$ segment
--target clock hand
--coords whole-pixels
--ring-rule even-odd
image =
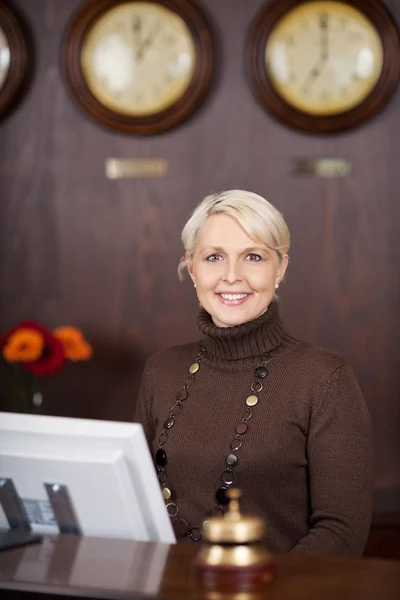
[[[133,37],[133,44],[136,45],[141,43],[142,33],[142,22],[140,16],[134,16],[132,20],[131,28]]]
[[[329,57],[328,36],[328,26],[329,24],[328,15],[324,14],[321,14],[320,19],[321,41],[321,57],[328,61]]]
[[[326,60],[324,57],[320,57],[310,72],[306,80],[303,85],[303,91],[306,93],[314,82],[320,75],[322,71],[325,64]]]
[[[313,68],[310,72],[303,86],[303,89],[306,93],[315,81],[321,74],[326,63],[329,59],[328,36],[328,16],[324,14],[321,14],[319,23],[320,29],[320,56],[317,61],[317,62]]]
[[[152,44],[154,40],[157,35],[160,28],[160,24],[158,23],[157,22],[153,29],[149,34],[142,42],[137,50],[136,58],[139,60],[143,59],[144,51],[144,50]]]
[[[131,42],[135,53],[137,52],[137,48],[142,44],[142,21],[140,15],[135,15],[137,16],[133,16],[131,23]]]
[[[138,35],[141,33],[142,23],[140,17],[141,16],[135,16],[132,21],[132,29],[135,34]]]

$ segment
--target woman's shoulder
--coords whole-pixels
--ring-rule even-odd
[[[333,350],[306,342],[298,342],[293,348],[287,363],[284,367],[290,385],[295,387],[299,398],[310,398],[315,400],[318,406],[323,402],[334,403],[340,401],[347,405],[359,404],[364,402],[356,374],[348,360]]]
[[[199,343],[197,342],[173,346],[162,349],[153,354],[148,358],[147,365],[149,368],[153,368],[158,370],[164,368],[168,369],[174,367],[179,364],[183,364],[187,368],[195,361],[200,348]]]
[[[337,352],[328,348],[313,344],[305,341],[293,340],[295,343],[291,346],[291,350],[288,357],[292,364],[297,364],[299,368],[307,372],[316,374],[320,376],[323,375],[329,376],[339,369],[345,368],[351,370],[351,366],[347,359],[342,356]]]

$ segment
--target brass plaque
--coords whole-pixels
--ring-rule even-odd
[[[292,166],[292,174],[297,175],[305,175],[323,178],[344,178],[350,176],[352,172],[352,165],[348,159],[342,158],[294,158]]]
[[[168,163],[166,159],[128,159],[108,158],[105,162],[105,171],[108,179],[137,178],[159,178],[165,176],[168,171]]]

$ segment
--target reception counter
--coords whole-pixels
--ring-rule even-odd
[[[336,600],[400,600],[400,562],[378,559],[361,559],[281,555],[276,557],[277,568],[275,580],[270,583],[260,583],[239,588],[234,580],[212,587],[198,579],[193,569],[193,561],[199,549],[199,545],[191,544],[170,545],[84,537],[72,535],[47,537],[40,543],[0,552],[0,599],[63,597],[116,599],[157,598],[161,599],[254,600],[264,598],[271,600]]]

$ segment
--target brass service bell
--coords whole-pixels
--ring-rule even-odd
[[[231,489],[226,492],[230,500],[228,510],[225,516],[213,518],[203,524],[203,542],[194,564],[198,574],[210,578],[222,576],[229,578],[236,577],[266,582],[273,579],[275,571],[275,562],[265,543],[266,523],[262,518],[255,516],[244,516],[240,513],[239,500],[241,493],[239,489]]]

